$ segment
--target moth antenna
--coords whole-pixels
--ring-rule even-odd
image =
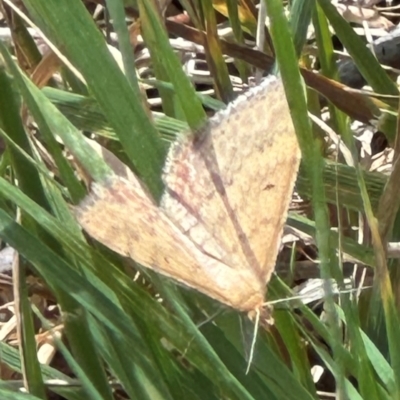
[[[304,300],[310,297],[310,293],[302,293],[304,294],[300,294],[288,297],[275,300],[268,301],[264,303],[263,302],[263,306],[270,306],[275,305],[281,303],[289,302],[295,300]],[[334,290],[333,294],[337,295],[342,294],[354,293],[360,291],[370,289],[373,287],[369,285],[370,286],[364,286],[360,288],[353,288],[338,290]],[[317,299],[319,300],[324,298],[323,296],[320,298]]]
[[[254,351],[256,342],[257,336],[260,320],[260,309],[258,308],[255,310],[256,314],[254,328],[253,337],[251,346],[250,351],[248,362],[245,374],[247,375],[249,372],[254,355]]]
[[[205,320],[196,325],[197,329],[199,329],[203,326],[211,322],[219,315],[224,312],[223,310],[219,310]],[[191,345],[191,344],[195,338],[195,335],[193,335],[189,341],[186,347],[182,353],[182,356],[185,357],[188,350]]]

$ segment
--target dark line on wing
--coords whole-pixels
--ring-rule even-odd
[[[251,267],[259,277],[261,273],[261,269],[257,259],[253,251],[250,246],[248,239],[239,222],[236,214],[232,207],[228,198],[224,184],[221,178],[221,174],[212,140],[212,136],[209,130],[207,135],[195,136],[196,138],[193,143],[194,149],[200,153],[204,161],[218,194],[221,198],[236,232],[241,247],[250,267]]]
[[[188,212],[196,218],[196,220],[204,226],[206,225],[198,213],[187,203],[183,200],[181,196],[173,190],[166,186],[165,191],[167,193],[173,198],[179,202]],[[192,240],[192,242],[198,250],[215,260],[222,263],[228,267],[232,267],[224,260],[219,258],[212,254],[208,252],[202,247]],[[174,222],[174,225],[183,233],[187,235],[189,233],[182,229],[181,225]],[[227,250],[224,248],[225,252]],[[187,236],[190,238],[190,235]]]

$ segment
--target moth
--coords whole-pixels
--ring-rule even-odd
[[[299,166],[300,153],[281,80],[271,76],[249,90],[212,117],[199,132],[185,136],[171,145],[163,173],[165,188],[160,204],[156,204],[138,178],[132,174],[130,180],[114,174],[106,182],[94,183],[91,192],[77,208],[76,215],[81,226],[94,238],[121,255],[132,258],[140,264],[177,281],[239,311],[248,312],[260,309],[263,305],[266,286],[274,269],[287,212]]]

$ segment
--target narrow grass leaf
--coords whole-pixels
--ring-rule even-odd
[[[76,272],[73,268],[40,242],[37,238],[31,235],[11,219],[4,211],[0,209],[0,236],[33,264],[41,276],[45,276],[47,281],[52,283],[55,287],[59,286],[86,309],[95,315],[102,323],[107,325],[114,332],[121,342],[136,360],[138,371],[140,367],[142,372],[154,377],[159,374],[149,354],[149,350],[144,344],[133,322],[124,314],[119,306],[91,283],[95,281],[94,277],[89,280]],[[157,385],[159,391],[167,396],[167,391],[161,377],[158,376]],[[136,383],[141,390],[146,391],[141,382],[137,378]],[[133,342],[137,346],[141,346],[141,352],[134,351]],[[90,274],[86,271],[86,276]]]
[[[15,304],[18,309],[17,314],[18,328],[20,339],[20,352],[23,363],[23,374],[27,384],[27,390],[32,394],[45,399],[45,390],[36,350],[36,346],[35,333],[31,308],[31,304],[28,298],[28,291],[26,285],[26,281],[25,266],[19,264],[18,269],[14,268],[14,274],[13,278],[17,281],[18,295],[15,300]]]
[[[2,106],[0,109],[0,114],[1,128],[10,134],[11,139],[27,153],[32,157],[33,155],[30,143],[22,123],[20,115],[19,102],[18,94],[13,87],[10,76],[7,75],[5,67],[0,64],[0,84],[1,88],[0,95],[0,99]],[[29,196],[45,208],[49,210],[49,205],[42,187],[38,172],[32,168],[31,164],[12,147],[9,150],[9,157],[20,186],[25,192]],[[6,49],[0,42],[0,50]]]
[[[360,72],[375,91],[379,93],[384,93],[398,96],[398,91],[395,85],[390,79],[375,57],[360,38],[354,31],[348,22],[343,19],[338,12],[333,4],[328,0],[318,0],[319,4],[339,38],[341,42],[349,53],[356,64]]]
[[[284,12],[282,3],[278,0],[265,0],[271,25],[271,34],[275,47],[276,55],[283,81],[291,115],[298,139],[302,154],[302,162],[311,181],[313,210],[316,224],[316,240],[318,248],[321,270],[321,275],[324,280],[325,301],[328,321],[331,332],[330,342],[334,353],[338,358],[338,365],[336,370],[335,378],[339,393],[345,397],[344,376],[344,367],[341,363],[338,352],[341,345],[341,333],[337,323],[337,318],[330,280],[331,274],[337,266],[335,264],[336,257],[330,245],[330,229],[329,218],[323,186],[323,178],[322,173],[323,161],[318,140],[314,137],[308,117],[308,111],[301,76],[298,68],[296,55],[287,21]]]
[[[192,85],[183,70],[180,62],[170,46],[168,38],[152,1],[148,1],[138,0],[140,15],[142,22],[143,30],[145,28],[147,44],[152,51],[152,56],[153,62],[157,62],[162,65],[167,73],[169,79],[172,83],[178,96],[180,105],[186,118],[187,122],[191,129],[197,129],[205,122],[206,115]]]
[[[111,55],[102,36],[82,2],[78,0],[72,0],[65,2],[42,0],[23,0],[25,4],[35,21],[51,40],[63,50],[75,67],[79,69],[86,81],[90,91],[94,95],[114,129],[126,153],[135,166],[137,172],[156,198],[161,195],[163,188],[161,180],[161,172],[166,150],[165,146],[161,141],[155,128],[144,111],[140,98],[136,96],[126,78]],[[96,73],[92,73],[94,64],[96,68]]]
[[[315,8],[315,1],[311,1],[293,0],[290,6],[290,14],[289,18],[291,30],[293,34],[293,40],[296,53],[298,56],[301,54],[303,47],[307,41],[307,35],[312,16],[314,12]]]
[[[64,343],[55,335],[53,335],[53,339],[56,346],[73,372],[81,383],[83,389],[89,397],[90,399],[99,400],[109,400],[113,399],[113,397],[110,389],[107,385],[103,385],[103,391],[99,392],[88,376],[86,375],[84,371],[76,361],[71,354]],[[46,330],[51,330],[51,326],[48,321],[44,318],[36,307],[33,308],[35,315],[39,318]]]
[[[30,109],[42,130],[46,130],[59,135],[70,150],[79,160],[90,173],[94,177],[98,179],[104,179],[111,171],[105,162],[97,155],[86,141],[82,135],[50,102],[43,94],[29,79],[25,77],[14,63],[5,48],[0,43],[0,51],[6,61],[8,66],[13,73],[15,79],[18,83],[20,89]],[[81,191],[81,195],[85,194]]]
[[[214,8],[211,0],[204,0],[199,4],[201,5],[202,15],[204,19],[203,23],[205,28],[207,40],[204,44],[205,45],[206,55],[211,76],[213,79],[216,90],[217,98],[223,99],[227,103],[234,99],[234,95],[229,75],[228,69],[223,56],[219,39],[216,18]]]

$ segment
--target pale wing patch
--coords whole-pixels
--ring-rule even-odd
[[[202,249],[236,269],[250,269],[257,278],[266,282],[273,271],[283,226],[300,159],[300,153],[290,117],[281,82],[272,77],[242,96],[241,96],[224,111],[213,117],[198,139],[179,142],[172,147],[165,169],[164,180],[168,189],[163,197],[161,205],[176,224]],[[190,218],[194,221],[192,225],[185,224]]]
[[[255,94],[251,93],[246,104],[231,115],[235,122],[226,121],[223,128],[226,133],[225,139],[222,135],[213,135],[215,151],[222,177],[231,184],[226,186],[227,196],[243,233],[243,243],[250,257],[256,257],[252,268],[259,267],[261,280],[268,281],[274,268],[283,228],[300,160],[300,152],[281,82],[276,79],[257,88]],[[226,150],[226,142],[231,150]],[[230,139],[234,134],[234,140]]]
[[[217,259],[221,260],[235,269],[248,267],[248,261],[240,249],[240,242],[223,199],[218,193],[213,178],[202,154],[213,151],[211,147],[207,147],[209,136],[207,136],[199,152],[192,140],[186,140],[170,150],[170,156],[164,179],[166,186],[166,190],[161,202],[161,207],[175,224],[204,252]]]

